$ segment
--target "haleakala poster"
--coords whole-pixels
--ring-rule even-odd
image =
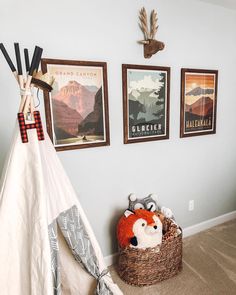
[[[215,73],[202,73],[186,72],[184,78],[184,102],[181,104],[184,109],[184,135],[194,135],[198,133],[213,132],[215,127],[216,113],[216,79],[217,77]]]

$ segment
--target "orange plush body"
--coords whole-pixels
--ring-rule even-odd
[[[117,230],[117,237],[120,247],[123,248],[129,246],[137,248],[143,248],[154,247],[159,244],[161,244],[162,238],[162,224],[158,216],[153,212],[148,211],[143,209],[138,209],[133,211],[126,210],[124,215],[120,219],[118,223]]]

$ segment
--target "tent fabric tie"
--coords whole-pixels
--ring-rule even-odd
[[[107,292],[110,292],[107,288],[103,279],[103,277],[109,273],[109,270],[108,269],[104,269],[98,277],[97,280],[98,282],[97,287],[95,291],[95,295],[100,295],[107,294]]]
[[[104,269],[100,275],[98,276],[97,280],[100,281],[103,277],[104,276],[108,274],[109,272],[109,270],[108,269]]]

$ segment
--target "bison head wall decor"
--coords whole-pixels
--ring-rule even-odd
[[[154,38],[158,28],[157,21],[158,20],[156,11],[152,10],[150,18],[150,32],[148,28],[147,14],[145,8],[143,7],[140,11],[139,15],[139,19],[140,21],[139,25],[144,35],[144,40],[138,42],[144,45],[144,56],[145,58],[149,58],[154,54],[164,49],[165,45],[163,42],[155,40]]]

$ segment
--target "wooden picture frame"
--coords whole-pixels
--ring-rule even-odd
[[[169,138],[169,108],[170,86],[170,67],[149,66],[139,65],[123,64],[122,67],[123,89],[123,114],[124,142],[125,144],[150,141],[160,140]]]
[[[93,147],[110,145],[109,126],[107,76],[107,64],[103,62],[81,61],[53,59],[42,59],[41,65],[43,73],[48,73],[54,77],[53,91],[50,93],[44,92],[45,109],[46,115],[47,131],[57,151],[86,148]]]
[[[217,101],[218,72],[217,70],[191,69],[183,68],[181,71],[181,97],[180,120],[180,137],[186,137],[202,135],[215,134],[216,132],[216,123]]]

